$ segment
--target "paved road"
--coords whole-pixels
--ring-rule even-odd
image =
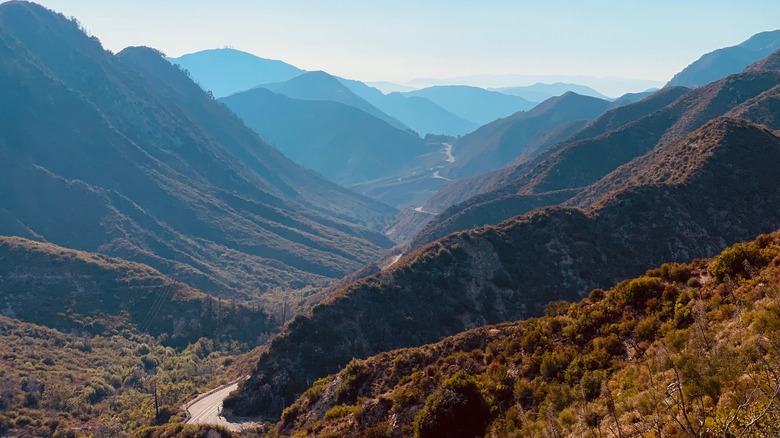
[[[452,152],[453,147],[452,144],[447,143],[443,143],[444,147],[444,152],[446,156],[445,161],[449,163],[453,163],[455,162],[455,158]]]
[[[400,259],[403,255],[403,253],[396,255],[391,259],[392,260],[380,269],[385,270],[391,267],[400,260]]]
[[[423,206],[418,207],[414,208],[414,211],[421,213],[432,215],[435,215],[435,213],[430,212],[423,210]]]
[[[238,388],[238,381],[196,401],[187,407],[190,417],[186,424],[213,424],[223,426],[233,431],[240,431],[255,426],[255,423],[237,419],[226,419],[220,415],[223,400],[233,391]]]

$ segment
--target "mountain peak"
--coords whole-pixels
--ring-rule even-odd
[[[678,85],[693,88],[699,87],[718,80],[741,71],[750,65],[780,48],[780,30],[758,33],[739,45],[719,49],[703,55],[673,77],[667,85]]]
[[[402,130],[409,128],[396,119],[388,115],[355,93],[337,78],[323,71],[312,71],[304,73],[289,80],[273,91],[294,99],[303,100],[314,100],[339,102],[359,109]]]
[[[148,60],[160,60],[164,61],[165,57],[164,53],[156,49],[146,46],[129,46],[124,49],[117,54],[117,56],[124,56],[143,59]]]
[[[751,50],[763,50],[774,47],[776,49],[780,49],[780,28],[779,30],[767,31],[756,34],[751,37],[739,45],[741,47],[747,48]]]
[[[260,84],[284,82],[298,76],[304,71],[292,65],[276,60],[262,58],[250,53],[230,48],[204,50],[174,58],[168,60],[189,71],[204,89],[211,90],[216,97],[222,97],[253,88]]]

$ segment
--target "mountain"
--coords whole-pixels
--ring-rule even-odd
[[[397,91],[386,95],[377,89],[359,81],[339,78],[342,83],[353,92],[381,110],[401,121],[423,137],[428,134],[441,135],[461,135],[472,131],[478,127],[477,123],[460,117],[452,113],[430,100],[420,97],[409,97]]]
[[[520,97],[531,102],[542,102],[550,98],[560,96],[568,92],[572,92],[584,96],[594,97],[605,100],[610,100],[610,98],[587,86],[571,83],[556,82],[551,84],[539,83],[527,86],[497,88],[496,91],[500,92],[507,95]]]
[[[678,141],[713,118],[727,114],[754,98],[770,91],[780,83],[780,71],[747,71],[723,79],[683,94],[684,89],[667,88],[642,102],[624,107],[625,113],[617,110],[535,158],[506,168],[486,178],[461,184],[455,182],[430,199],[425,208],[432,212],[443,211],[429,205],[442,205],[446,210],[426,224],[411,243],[415,248],[444,235],[484,224],[493,224],[536,208],[561,203],[623,164],[661,145]],[[461,194],[475,193],[474,197],[459,203],[448,203],[462,199]],[[402,227],[407,235],[418,223],[411,223]],[[664,107],[658,110],[658,103],[668,102],[678,96]],[[761,104],[760,109],[768,110],[771,115],[770,106]],[[767,123],[768,119],[754,119],[760,123]],[[469,192],[463,187],[472,187]]]
[[[383,93],[388,94],[395,92],[403,92],[412,91],[416,89],[415,87],[408,86],[386,81],[378,81],[376,82],[366,82],[365,84],[371,87],[375,88],[379,90]]]
[[[266,315],[262,312],[234,302],[223,302],[168,277],[145,265],[97,254],[73,250],[50,244],[13,237],[0,237],[0,271],[3,279],[0,283],[0,307],[3,315],[19,320],[55,329],[63,332],[76,331],[105,336],[108,332],[128,328],[155,336],[166,333],[166,343],[183,347],[201,338],[234,340],[254,345],[263,334],[271,330],[266,325]],[[217,306],[222,306],[229,316],[217,313]],[[213,306],[213,311],[203,312]]]
[[[464,135],[480,127],[477,123],[460,117],[450,112],[428,99],[420,97],[408,97],[396,92],[383,97],[375,104],[386,112],[401,120],[412,129],[423,136],[428,134],[453,136]]]
[[[719,49],[704,55],[674,76],[667,85],[682,86],[692,88],[699,87],[727,76],[741,71],[749,65],[765,57],[776,50],[780,49],[780,30],[764,32],[755,35],[738,45]]]
[[[498,223],[512,216],[529,211],[533,208],[561,203],[573,194],[566,191],[525,198],[511,195],[522,184],[516,182],[534,167],[570,144],[588,138],[598,136],[666,106],[688,90],[682,87],[669,87],[637,103],[629,104],[630,99],[620,99],[612,103],[613,108],[592,122],[582,120],[565,123],[539,135],[525,148],[535,152],[520,155],[507,165],[499,169],[474,176],[449,182],[433,195],[417,210],[405,210],[388,231],[389,236],[399,242],[411,241],[410,246],[414,248],[450,233],[478,226]],[[490,134],[489,127],[494,127],[500,135],[502,127],[497,123],[486,126],[480,130]],[[477,144],[482,140],[474,135]]]
[[[302,74],[287,81],[282,84],[275,84],[272,91],[299,100],[333,101],[354,107],[388,123],[392,126],[404,130],[409,128],[403,123],[385,113],[354,93],[338,79],[322,71],[315,71]]]
[[[619,96],[625,93],[662,87],[665,83],[652,80],[611,76],[603,77],[597,77],[581,75],[523,75],[511,74],[483,74],[446,78],[417,78],[404,84],[418,88],[422,88],[440,85],[466,85],[495,90],[501,88],[513,88],[525,84],[543,84],[547,85],[560,83],[584,86],[597,90],[608,96]],[[577,91],[573,90],[565,90],[561,92],[559,90],[547,98],[562,94],[566,91]]]
[[[771,340],[777,338],[778,295],[766,292],[780,287],[780,233],[776,232],[746,243],[735,244],[710,260],[696,260],[690,264],[666,263],[639,276],[619,283],[607,291],[596,289],[578,303],[552,303],[541,318],[478,328],[420,347],[390,351],[362,360],[354,360],[337,373],[317,381],[285,411],[274,432],[283,435],[362,437],[367,436],[597,436],[608,429],[615,436],[775,435],[780,433],[778,425],[760,420],[780,415],[776,405],[778,384],[774,377],[780,357]]]
[[[261,58],[246,52],[233,49],[210,49],[181,56],[177,58],[167,58],[171,63],[176,64],[188,72],[204,90],[211,91],[215,97],[219,98],[250,89],[264,83],[283,82],[303,74],[303,70],[281,61]]]
[[[482,125],[513,114],[533,108],[536,105],[523,98],[486,90],[478,87],[462,86],[435,86],[418,90],[402,93],[406,96],[423,97],[435,103],[450,112],[462,118]]]
[[[653,88],[646,91],[637,93],[627,93],[614,100],[619,101],[627,101],[633,103],[637,102],[651,95],[659,90],[658,88]]]
[[[476,326],[540,315],[550,300],[575,299],[593,288],[606,287],[666,261],[679,261],[714,255],[730,244],[780,227],[780,174],[774,171],[780,164],[780,138],[773,131],[740,119],[724,117],[712,121],[681,141],[660,146],[649,155],[633,160],[591,187],[590,193],[605,193],[593,199],[584,195],[565,206],[537,210],[502,223],[448,235],[404,257],[387,269],[356,282],[334,294],[306,314],[297,316],[269,345],[258,361],[257,370],[224,405],[236,411],[277,415],[316,379],[336,372],[353,358],[364,358],[393,348],[421,345]]]
[[[551,143],[546,137],[548,133],[571,122],[586,121],[597,117],[610,109],[612,103],[601,99],[584,96],[569,92],[559,97],[551,98],[527,112],[522,112],[494,121],[459,139],[454,143],[452,151],[455,160],[444,173],[448,178],[459,179],[498,169],[516,159],[537,154]]]
[[[295,162],[312,169],[338,183],[347,186],[358,183],[396,175],[419,166],[424,167],[425,159],[422,155],[431,152],[420,138],[406,131],[400,130],[354,107],[331,101],[308,101],[292,99],[261,88],[222,98],[222,102],[263,138]]]
[[[152,49],[130,48],[116,55],[104,51],[96,38],[87,37],[74,22],[32,3],[10,2],[0,6],[0,148],[0,235],[16,235],[80,250],[101,253],[147,264],[175,279],[210,293],[262,299],[271,286],[286,289],[325,284],[376,259],[391,243],[379,232],[395,210],[342,188],[291,162],[243,125],[241,121]]]

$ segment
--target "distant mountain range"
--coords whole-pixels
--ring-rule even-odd
[[[248,53],[233,49],[211,49],[184,55],[177,58],[167,58],[171,63],[176,64],[187,71],[205,90],[210,91],[218,98],[253,88],[260,84],[286,81],[304,73],[301,69],[281,61],[261,58]]]
[[[353,92],[340,80],[322,71],[303,73],[281,84],[259,85],[261,87],[270,89],[275,92],[297,100],[330,101],[342,103],[359,109],[370,115],[382,120],[399,129],[409,129],[404,123],[384,112]]]
[[[401,129],[410,128],[422,136],[429,134],[462,135],[469,133],[482,125],[518,112],[530,110],[537,103],[570,91],[583,95],[609,99],[591,87],[571,83],[538,84],[521,87],[507,87],[496,90],[488,90],[473,86],[457,85],[435,86],[417,89],[399,84],[378,83],[388,94],[359,81],[334,77],[322,72],[305,72],[281,61],[268,60],[231,49],[212,49],[169,60],[188,70],[194,79],[207,90],[212,90],[215,96],[220,97],[257,87],[263,87],[299,100],[330,100],[352,105]],[[369,105],[358,101],[351,95],[338,88],[330,78],[334,78]],[[282,89],[289,82],[288,89]]]
[[[243,125],[241,121],[151,48],[129,48],[113,56],[80,30],[76,23],[32,3],[11,2],[0,5],[0,147],[0,232],[86,251],[98,252],[147,264],[175,279],[216,295],[260,298],[271,288],[291,289],[327,283],[373,261],[392,243],[380,233],[396,210],[345,189],[290,161]]]
[[[418,90],[402,93],[406,96],[422,97],[432,101],[445,109],[462,118],[482,125],[518,112],[530,110],[536,105],[525,98],[468,86],[435,86]]]
[[[498,88],[495,90],[504,94],[521,97],[532,102],[541,102],[553,97],[560,96],[568,92],[573,92],[580,95],[601,98],[599,99],[609,100],[609,98],[590,87],[569,83],[559,83],[547,84],[539,83],[527,86]]]
[[[562,75],[532,75],[510,74],[479,74],[448,78],[418,78],[402,84],[420,88],[442,85],[466,85],[489,89],[508,88],[537,84],[554,84],[558,83],[573,84],[589,87],[613,98],[628,93],[663,87],[664,82],[653,80],[613,77],[574,76]]]
[[[704,55],[674,76],[667,85],[674,86],[683,86],[691,88],[699,87],[727,76],[741,71],[749,65],[765,57],[780,48],[780,30],[756,34],[739,45],[719,49]]]

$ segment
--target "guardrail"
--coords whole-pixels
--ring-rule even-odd
[[[188,402],[183,406],[186,416],[185,420],[185,424],[189,423],[191,416],[189,409],[192,405],[207,397],[211,395],[243,380],[248,380],[250,376],[244,376],[217,387],[197,396],[196,398]]]

